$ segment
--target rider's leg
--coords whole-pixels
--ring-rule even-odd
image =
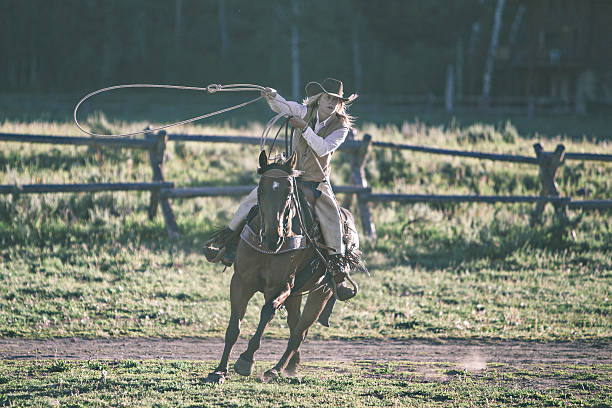
[[[255,188],[243,199],[229,224],[229,228],[234,231],[236,231],[244,220],[246,219],[252,207],[257,204],[257,188]]]
[[[323,237],[327,246],[331,248],[330,253],[344,255],[344,244],[342,238],[342,226],[340,218],[340,214],[336,199],[328,182],[323,182],[319,184],[318,189],[322,194],[316,200],[314,210],[320,224]]]
[[[342,260],[345,251],[343,239],[343,232],[342,223],[338,206],[329,183],[325,182],[319,184],[318,190],[323,194],[316,200],[315,207],[315,213],[319,221],[326,246],[331,247],[328,259],[335,280],[337,284],[336,291],[339,300],[347,300],[355,295],[354,290],[347,285],[344,281],[349,272],[344,266]]]
[[[252,207],[257,204],[257,188],[254,188],[240,204],[228,227],[220,233],[213,237],[211,240],[207,241],[204,249],[204,253],[208,261],[214,262],[221,260],[226,266],[230,266],[234,261],[238,240],[238,235]]]

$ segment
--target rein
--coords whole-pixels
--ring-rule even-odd
[[[293,151],[292,147],[293,135],[295,130],[293,127],[290,133],[289,130],[289,124],[291,117],[286,115],[286,120],[279,128],[275,136],[272,144],[269,149],[268,157],[270,157],[273,149],[276,143],[277,139],[284,126],[285,152],[285,157],[289,158]],[[263,146],[265,142],[262,136],[262,143],[261,150],[263,150]]]
[[[261,177],[288,179],[293,188],[292,187],[291,200],[293,201],[296,211],[299,224],[307,240],[312,246],[316,256],[319,258],[325,267],[325,277],[332,290],[334,296],[337,300],[336,286],[333,281],[333,277],[330,273],[330,266],[327,260],[319,249],[317,244],[309,233],[304,221],[304,211],[300,203],[300,193],[294,176],[283,170],[277,169],[272,169],[261,174]],[[263,227],[260,227],[260,242],[263,242]],[[261,222],[263,223],[263,216],[260,204],[259,209],[259,214]],[[260,202],[259,195],[259,187],[258,190],[258,202]]]

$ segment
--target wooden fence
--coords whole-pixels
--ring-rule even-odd
[[[612,199],[575,201],[568,197],[561,197],[556,180],[558,169],[567,160],[591,160],[612,162],[612,154],[566,153],[564,145],[558,145],[554,152],[546,152],[539,143],[534,145],[535,157],[444,149],[387,142],[373,141],[371,135],[365,134],[362,140],[348,139],[339,149],[348,153],[351,170],[351,185],[332,187],[337,194],[347,194],[343,205],[350,206],[355,197],[365,235],[371,239],[376,239],[376,230],[371,214],[370,203],[391,201],[404,203],[427,202],[433,203],[458,202],[500,203],[536,203],[531,219],[538,222],[547,203],[554,204],[556,217],[567,221],[567,208],[597,209],[612,208]],[[541,187],[540,196],[498,196],[393,194],[372,192],[365,175],[365,165],[372,148],[386,148],[481,159],[538,165]],[[261,144],[259,137],[170,134],[161,131],[155,134],[146,133],[144,139],[99,139],[87,137],[65,137],[0,133],[0,141],[97,146],[120,148],[135,148],[148,150],[153,177],[151,182],[125,183],[62,184],[0,185],[0,194],[121,191],[151,191],[151,197],[148,213],[150,220],[155,216],[160,206],[170,239],[178,238],[178,227],[170,202],[171,198],[189,198],[207,196],[241,196],[247,194],[256,186],[201,187],[175,187],[174,183],[165,181],[163,174],[166,144],[170,141],[221,143]]]

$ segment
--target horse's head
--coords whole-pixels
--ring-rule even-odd
[[[260,214],[261,234],[263,238],[263,243],[268,250],[276,252],[281,246],[284,238],[290,231],[290,213],[292,198],[295,187],[295,177],[297,173],[295,169],[297,157],[294,153],[288,160],[275,163],[270,163],[264,150],[259,155],[259,163],[260,167],[258,172],[261,176],[258,188],[258,199]]]

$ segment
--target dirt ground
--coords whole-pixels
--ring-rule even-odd
[[[541,343],[514,341],[486,341],[453,339],[436,341],[426,340],[306,340],[302,346],[302,361],[375,361],[452,362],[468,369],[484,369],[487,363],[503,363],[515,366],[556,363],[586,365],[612,363],[612,342],[559,342]],[[0,340],[0,359],[77,359],[81,360],[98,359],[170,359],[193,360],[216,360],[220,358],[223,348],[223,338],[191,338],[175,339],[141,338],[99,339],[64,338],[45,340],[34,340],[5,338]],[[276,361],[282,354],[286,345],[286,340],[264,339],[255,359],[261,361]],[[233,357],[246,349],[248,340],[240,338],[233,350]]]

